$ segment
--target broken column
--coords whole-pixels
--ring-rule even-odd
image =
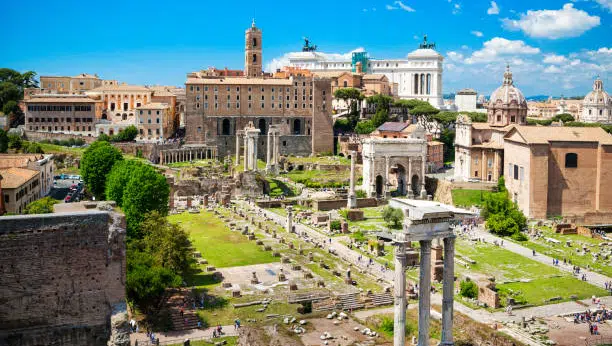
[[[357,200],[355,190],[355,169],[356,155],[356,151],[352,150],[354,151],[351,151],[351,163],[350,180],[350,184],[347,203],[347,208],[349,209],[353,209],[357,207]]]
[[[286,224],[286,230],[288,233],[292,233],[293,229],[293,215],[292,206],[290,205],[289,204],[286,208],[287,213]]]
[[[405,345],[405,332],[407,303],[406,298],[406,265],[405,261],[406,243],[406,235],[403,233],[398,233],[394,242],[395,248],[395,252],[394,256],[395,262],[394,293],[395,304],[394,309],[394,331],[402,331],[400,332],[394,333],[394,346]]]

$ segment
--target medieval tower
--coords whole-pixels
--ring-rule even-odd
[[[250,77],[261,77],[263,69],[262,66],[262,33],[260,29],[255,26],[255,22],[253,19],[252,25],[245,33],[245,76]]]

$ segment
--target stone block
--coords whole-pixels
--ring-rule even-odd
[[[364,214],[363,210],[357,209],[351,209],[347,211],[347,219],[351,221],[357,221],[364,220]]]

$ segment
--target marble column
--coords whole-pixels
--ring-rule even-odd
[[[444,238],[444,261],[443,284],[442,318],[442,326],[441,341],[439,345],[444,346],[450,346],[454,345],[452,332],[453,322],[453,305],[454,301],[453,297],[454,293],[454,252],[455,236]]]
[[[244,138],[244,146],[243,150],[244,150],[243,156],[244,164],[244,171],[248,171],[248,155],[247,157],[248,151],[248,138],[245,131]]]
[[[420,247],[421,251],[420,258],[419,295],[418,326],[419,331],[418,336],[418,341],[417,346],[429,346],[429,330],[431,287],[431,240],[420,240]]]
[[[412,164],[413,160],[412,157],[409,157],[408,171],[408,175],[406,184],[407,190],[407,197],[410,198],[414,198],[414,193],[412,187],[412,175],[413,177]]]
[[[427,157],[423,156],[421,158],[421,180],[422,178],[421,187],[420,196],[422,199],[426,199],[427,197],[427,193],[425,187],[425,179],[426,181],[425,172],[426,158]]]
[[[395,247],[394,260],[395,269],[394,284],[394,345],[405,345],[405,336],[406,314],[407,307],[406,292],[406,246],[407,242],[405,233],[398,233],[394,242]]]
[[[369,197],[376,197],[376,180],[374,163],[374,159],[375,158],[371,157],[367,160],[369,160],[370,172],[370,178],[371,192],[371,196]]]
[[[274,158],[274,162],[277,166],[279,164],[280,158],[280,133],[279,131],[275,131],[275,139],[274,144],[275,142],[274,151],[275,149]]]
[[[385,198],[389,198],[390,196],[390,161],[389,156],[385,156],[385,182],[383,186],[384,190]]]
[[[288,205],[286,209],[287,213],[286,224],[286,231],[291,234],[293,226],[292,218],[293,220],[292,206]]]
[[[357,151],[351,151],[351,160],[350,181],[349,190],[347,204],[347,208],[349,209],[353,209],[357,207],[356,195],[355,190],[355,167]]]
[[[240,133],[238,132],[236,132],[235,157],[235,164],[236,166],[239,164],[240,156]]]
[[[268,172],[269,173],[270,173],[272,164],[271,159],[272,136],[272,132],[270,131],[268,131],[267,138],[266,155],[266,168]]]
[[[257,171],[258,167],[257,163],[258,151],[258,136],[254,136],[252,140],[253,144],[253,148],[252,157],[253,155],[252,164],[252,169],[256,171]]]

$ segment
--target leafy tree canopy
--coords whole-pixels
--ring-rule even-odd
[[[2,129],[0,129],[0,153],[6,153],[7,150],[9,145],[9,139],[7,133]]]
[[[340,99],[353,102],[354,101],[359,101],[363,100],[364,97],[360,90],[356,88],[339,88],[334,92],[334,96],[336,99]]]
[[[45,197],[30,203],[26,206],[25,210],[25,214],[38,214],[53,213],[53,205],[60,201],[54,199],[50,197]]]
[[[383,108],[378,108],[376,112],[371,118],[372,125],[376,128],[377,128],[389,120],[389,116],[388,111]]]
[[[110,137],[110,141],[115,142],[124,142],[133,141],[136,137],[138,133],[138,132],[137,128],[133,125],[131,125],[127,127],[122,131],[117,134]]]
[[[91,192],[99,199],[103,200],[104,196],[106,179],[107,175],[111,170],[114,164],[118,161],[124,160],[123,159],[121,152],[106,141],[95,141],[86,149],[81,160],[80,169],[84,182]]]
[[[561,113],[563,114],[558,114],[554,116],[551,120],[554,121],[561,121],[564,123],[571,122],[575,121],[575,119],[571,114],[567,113]]]
[[[359,121],[355,127],[355,132],[359,134],[368,134],[376,130],[376,125],[375,127],[371,120],[367,120],[363,121]]]
[[[107,200],[111,200],[116,202],[118,206],[123,207],[123,195],[125,187],[131,178],[134,170],[138,169],[144,164],[139,161],[135,160],[122,160],[115,163],[106,178],[105,187],[105,195]]]
[[[402,224],[404,216],[402,210],[399,208],[395,208],[388,206],[383,209],[382,216],[384,221],[392,228],[400,228]]]
[[[188,233],[181,227],[177,224],[171,223],[165,217],[157,211],[153,211],[146,216],[144,221],[140,224],[140,230],[144,237],[143,241],[148,253],[153,254],[156,264],[164,268],[167,268],[177,273],[185,273],[193,262],[193,258],[189,249],[190,243]]]

